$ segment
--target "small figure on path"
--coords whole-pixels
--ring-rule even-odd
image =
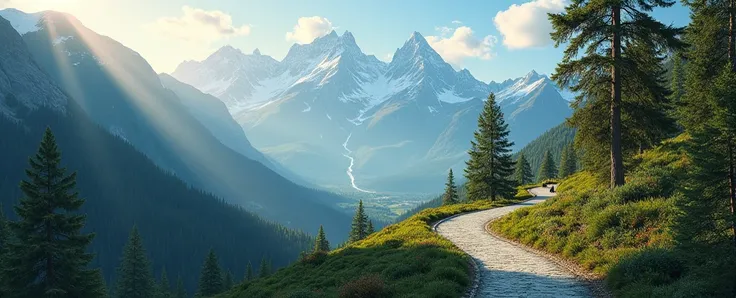
[[[554,184],[552,187],[551,185],[550,192],[551,193],[555,193],[555,189]]]

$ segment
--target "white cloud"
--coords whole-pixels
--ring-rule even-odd
[[[453,19],[452,24],[459,24],[457,25],[462,24],[462,22],[458,20],[454,20]]]
[[[231,15],[218,10],[209,11],[197,8],[186,6],[182,6],[183,15],[176,17],[164,17],[159,19],[154,23],[147,26],[162,34],[188,41],[211,43],[218,40],[235,36],[249,35],[251,31],[251,25],[234,26]]]
[[[548,13],[557,13],[562,12],[567,4],[567,0],[536,0],[519,5],[515,4],[510,6],[507,10],[498,12],[494,19],[495,24],[497,28],[503,36],[503,44],[512,49],[517,48],[539,47],[551,44],[551,39],[549,34],[552,32],[552,26],[548,19]]]
[[[466,26],[462,26],[455,29],[452,35],[442,34],[440,36],[427,36],[426,40],[446,61],[456,66],[460,66],[465,59],[474,57],[486,60],[491,58],[493,54],[492,50],[497,41],[495,37],[490,35],[481,38],[475,37],[471,28]],[[445,30],[437,30],[443,33]]]
[[[285,37],[287,41],[292,41],[303,44],[309,43],[319,37],[329,34],[334,28],[333,24],[326,18],[318,16],[313,16],[311,17],[299,17],[297,24],[293,27],[293,31],[287,32]]]

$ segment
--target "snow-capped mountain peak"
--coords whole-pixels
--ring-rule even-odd
[[[261,54],[260,50],[257,48],[251,53],[256,56],[260,56]]]

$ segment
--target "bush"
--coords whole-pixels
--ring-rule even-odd
[[[324,263],[327,259],[327,252],[319,251],[318,252],[314,252],[305,256],[301,261],[303,264],[307,264],[316,266],[321,264]]]
[[[386,288],[384,281],[379,275],[373,274],[370,275],[366,275],[345,284],[339,289],[339,297],[344,298],[374,298],[390,297],[389,291]]]
[[[649,249],[625,258],[624,258],[610,270],[607,280],[607,284],[613,289],[620,289],[634,283],[641,283],[653,286],[659,286],[669,284],[676,281],[685,273],[686,267],[683,261],[670,251],[662,249]]]

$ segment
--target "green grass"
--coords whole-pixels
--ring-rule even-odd
[[[727,261],[710,259],[694,259],[678,249],[674,239],[675,221],[679,213],[677,201],[680,196],[681,181],[686,177],[689,160],[684,150],[687,136],[681,136],[665,142],[660,146],[637,156],[628,163],[629,173],[626,186],[610,190],[587,172],[578,173],[561,182],[557,189],[558,196],[536,206],[518,210],[494,222],[490,228],[505,236],[535,248],[563,256],[602,278],[606,278],[607,284],[617,297],[698,297],[721,296],[728,292],[733,283],[722,275],[716,278],[713,272],[724,272],[730,268]]]
[[[460,297],[471,283],[469,257],[447,240],[432,231],[431,223],[456,214],[508,205],[530,197],[528,192],[520,190],[518,198],[497,202],[482,201],[445,206],[424,210],[399,223],[387,227],[363,240],[326,254],[314,254],[288,267],[279,270],[270,276],[241,284],[234,289],[217,297]]]

